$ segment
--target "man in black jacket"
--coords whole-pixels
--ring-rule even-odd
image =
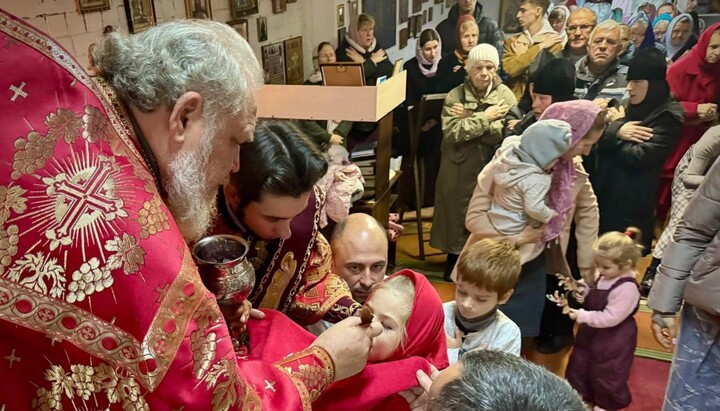
[[[437,25],[436,29],[440,35],[442,42],[442,56],[450,54],[458,47],[457,42],[457,22],[460,16],[466,14],[473,14],[479,27],[479,36],[478,43],[486,43],[495,46],[498,50],[500,56],[502,56],[504,37],[496,21],[491,18],[484,16],[482,12],[483,8],[476,0],[457,0],[457,4],[453,6],[449,12],[448,17]]]

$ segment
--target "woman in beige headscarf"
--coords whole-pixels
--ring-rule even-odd
[[[363,63],[365,75],[365,80],[367,85],[375,85],[378,78],[385,76],[389,78],[392,74],[394,64],[390,63],[384,50],[378,46],[374,33],[375,25],[375,21],[373,17],[367,14],[361,14],[355,18],[351,15],[349,26],[344,40],[338,47],[336,51],[337,61],[351,61]]]

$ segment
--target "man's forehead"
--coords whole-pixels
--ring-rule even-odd
[[[617,29],[609,29],[605,30],[601,29],[596,32],[593,36],[593,40],[598,40],[609,39],[607,40],[615,39],[619,39],[620,35]]]
[[[584,20],[591,20],[593,16],[592,15],[592,14],[588,12],[580,11],[581,12],[572,13],[569,18],[569,20],[573,21]]]

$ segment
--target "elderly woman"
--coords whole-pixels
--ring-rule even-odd
[[[691,51],[670,66],[667,72],[667,79],[672,94],[682,105],[685,112],[685,124],[677,145],[670,154],[664,165],[661,175],[657,215],[661,219],[665,217],[670,205],[671,184],[675,169],[680,160],[691,145],[695,144],[710,126],[718,120],[717,103],[720,96],[720,23],[715,23],[706,29],[699,38],[698,43]]]
[[[393,65],[389,62],[385,51],[377,44],[377,40],[374,35],[375,21],[373,17],[367,14],[361,14],[355,19],[351,19],[344,41],[338,47],[336,51],[337,61],[351,61],[362,63],[364,68],[366,85],[375,85],[378,78],[385,76],[389,77],[392,75]]]
[[[465,63],[468,75],[464,83],[451,90],[444,103],[441,122],[444,135],[441,150],[441,163],[436,185],[435,206],[430,244],[434,247],[448,253],[445,276],[447,280],[469,234],[464,225],[464,217],[474,188],[477,175],[491,159],[501,141],[506,115],[511,108],[518,103],[511,90],[502,83],[497,73],[499,66],[499,56],[496,48],[487,44],[480,44],[471,50]]]
[[[474,18],[470,15],[464,15],[458,19],[457,27],[458,47],[454,52],[444,57],[439,64],[436,76],[436,92],[441,93],[447,93],[465,81],[466,74],[465,65],[468,54],[478,43],[479,29],[478,25]]]
[[[600,232],[623,231],[629,226],[639,227],[642,232],[644,253],[649,253],[653,236],[654,217],[660,173],[667,157],[677,143],[684,120],[683,108],[671,95],[666,79],[666,68],[665,55],[657,49],[641,49],[629,63],[627,89],[629,96],[619,110],[610,109],[611,120],[595,151],[596,163],[594,169],[588,169],[595,193],[597,194],[600,212]],[[586,166],[593,161],[585,161]]]
[[[692,15],[684,13],[675,17],[670,24],[665,35],[666,56],[674,62],[696,45],[698,40],[697,36],[693,33],[694,25]]]
[[[579,156],[587,154],[603,133],[605,128],[604,114],[598,106],[587,100],[577,100],[551,104],[539,119],[561,120],[571,124],[572,138],[563,149],[563,153],[552,171],[553,179],[547,201],[548,206],[559,213],[546,226],[534,227],[529,224],[521,234],[508,237],[499,233],[489,220],[488,212],[492,203],[494,188],[494,173],[501,156],[496,156],[477,177],[477,184],[468,207],[466,219],[466,228],[471,234],[467,244],[473,243],[483,238],[511,241],[518,244],[537,243],[528,263],[523,265],[521,274],[513,295],[502,309],[520,327],[523,338],[540,336],[540,324],[544,306],[547,282],[547,273],[562,273],[570,276],[565,254],[569,239],[570,225],[574,221],[576,226],[575,233],[577,240],[577,263],[583,277],[589,278],[593,272],[594,260],[591,246],[598,235],[598,210],[595,196]]]

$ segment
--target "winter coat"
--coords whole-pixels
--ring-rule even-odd
[[[489,122],[483,111],[491,106],[499,104],[503,99],[506,104],[514,106],[517,102],[514,95],[507,86],[501,84],[501,80],[496,75],[489,94],[479,99],[475,95],[472,87],[468,81],[453,89],[446,97],[441,117],[443,133],[440,166],[436,184],[435,207],[430,244],[437,249],[456,254],[460,253],[469,234],[465,227],[465,214],[475,186],[477,175],[490,160],[503,139],[502,134],[505,118]],[[457,103],[463,104],[465,108],[474,112],[471,116],[462,118],[453,116],[450,112],[451,107]]]
[[[575,222],[575,235],[577,246],[577,266],[583,268],[594,266],[595,262],[592,246],[598,235],[598,222],[599,218],[597,201],[580,156],[574,159],[576,172],[573,187],[574,208],[567,213],[568,217],[564,224],[559,243],[553,242],[548,245],[552,248],[546,251],[546,258],[547,272],[570,273],[565,257],[570,236],[571,223]],[[495,188],[493,178],[495,166],[499,160],[497,155],[482,171],[477,177],[475,189],[468,207],[465,223],[467,230],[472,233],[466,243],[471,244],[485,238],[517,242],[517,236],[506,236],[497,232],[489,220],[487,212],[490,208]],[[536,247],[534,255],[530,256],[529,260],[535,259],[545,247]],[[559,247],[560,250],[551,250]]]
[[[531,220],[547,224],[556,214],[546,202],[553,178],[549,171],[570,147],[573,141],[571,127],[567,122],[556,120],[544,120],[537,123],[525,131],[522,136],[513,136],[506,139],[496,155],[494,171],[494,184],[493,201],[488,214],[491,222],[498,232],[507,235],[519,234]],[[532,252],[527,247],[521,251]],[[561,221],[558,228],[562,225]]]
[[[672,240],[665,251],[651,290],[647,304],[651,309],[663,313],[675,313],[679,311],[683,300],[695,307],[705,311],[717,319],[720,314],[720,298],[718,298],[720,287],[720,217],[720,162],[716,161],[687,207],[683,220],[679,223]]]
[[[438,65],[438,69],[435,78],[435,93],[446,93],[463,84],[467,75],[465,68],[465,62],[459,59],[455,52],[443,57]]]
[[[371,51],[361,50],[356,47],[352,47],[346,38],[336,50],[337,62],[344,62],[353,61],[347,55],[346,49],[353,48],[366,60],[363,64],[365,79],[365,84],[369,86],[375,86],[378,78],[384,76],[391,77],[393,70],[393,65],[387,58],[376,65],[371,59],[372,54],[381,48],[377,43]]]
[[[440,63],[442,65],[442,59],[438,65],[438,70],[435,77],[425,77],[420,70],[416,56],[404,64],[404,68],[407,73],[406,96],[405,105],[410,106],[417,104],[424,94],[432,94],[436,92],[436,84],[438,77]]]
[[[521,161],[515,156],[505,154],[495,169],[494,181],[495,187],[492,205],[488,213],[491,222],[498,232],[506,235],[519,234],[531,219],[545,223],[549,222],[553,215],[553,210],[549,208],[545,202],[545,198],[550,188],[551,180],[551,175],[535,164],[526,163]],[[512,136],[507,140],[519,140],[518,136]]]
[[[474,15],[479,28],[479,36],[478,43],[486,43],[494,46],[498,49],[498,53],[502,56],[504,39],[503,34],[495,20],[482,14],[483,6],[478,2],[475,9]],[[457,22],[460,16],[458,6],[456,3],[450,10],[447,18],[439,23],[436,28],[437,31],[440,35],[442,42],[442,55],[445,56],[452,54],[458,48],[457,29]]]
[[[646,252],[648,253],[653,236],[654,212],[657,202],[657,192],[660,180],[660,173],[667,157],[677,143],[684,119],[682,106],[671,97],[667,101],[654,109],[639,124],[653,129],[653,135],[651,139],[642,143],[636,143],[619,139],[618,132],[628,119],[621,119],[608,125],[593,154],[596,161],[586,161],[586,165],[595,163],[593,168],[588,167],[593,188],[598,199],[600,214],[600,233],[612,231],[624,231],[629,226],[636,226],[642,230]]]
[[[627,83],[626,76],[628,67],[619,64],[619,60],[616,59],[602,75],[598,76],[591,72],[588,67],[588,62],[589,56],[585,56],[576,63],[576,90],[575,95],[581,99],[593,100],[597,98],[614,98],[620,100],[624,96]]]
[[[519,100],[525,91],[528,80],[528,70],[532,61],[543,49],[539,44],[550,35],[558,35],[547,20],[544,18],[542,27],[538,33],[531,37],[527,30],[507,38],[504,43],[504,48],[502,60],[502,68],[508,77],[507,84],[515,94]],[[562,44],[559,43],[552,46],[549,50],[553,55],[558,56],[562,55]],[[518,47],[526,48],[525,52],[521,54],[516,54],[514,50]]]
[[[720,28],[720,23],[716,23],[705,30],[698,41],[697,45],[688,53],[671,65],[667,71],[667,81],[670,86],[671,92],[675,99],[681,103],[685,112],[685,122],[680,139],[676,147],[669,155],[663,169],[662,176],[671,180],[678,163],[690,146],[696,143],[710,126],[707,122],[699,123],[697,107],[702,103],[717,103],[720,96],[720,62],[711,65],[704,62],[708,45],[713,32]]]

